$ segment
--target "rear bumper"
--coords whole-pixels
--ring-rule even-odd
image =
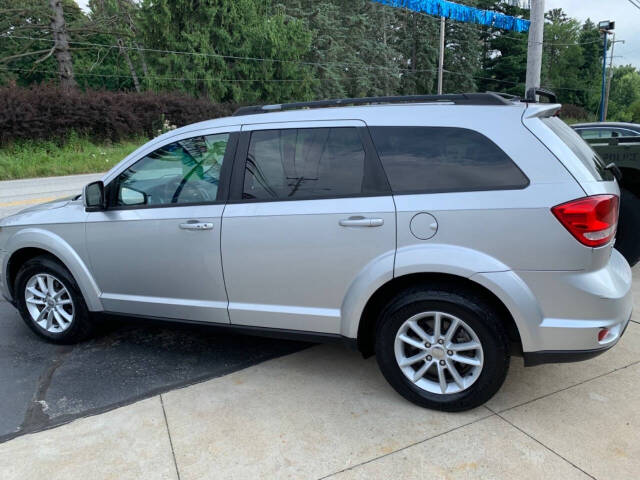
[[[531,291],[537,302],[541,317],[535,326],[535,341],[523,349],[524,353],[546,351],[556,352],[575,351],[577,356],[586,351],[599,351],[615,345],[630,319],[633,306],[632,291],[632,275],[630,267],[622,255],[615,250],[611,250],[609,261],[600,269],[589,271],[550,272],[530,271],[517,273]],[[604,327],[611,332],[602,340],[598,340],[598,334]]]
[[[596,349],[576,350],[549,350],[523,353],[525,367],[529,367],[543,364],[554,363],[567,363],[584,361],[598,356],[615,346],[626,330],[629,323],[629,319],[624,325],[614,341],[607,345]]]

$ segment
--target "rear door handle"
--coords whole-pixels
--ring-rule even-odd
[[[384,220],[381,218],[369,218],[361,216],[352,216],[348,218],[339,220],[339,226],[350,227],[348,226],[357,227],[378,227],[384,225]]]
[[[205,222],[191,221],[179,224],[180,229],[191,230],[209,230],[213,229],[213,223]]]

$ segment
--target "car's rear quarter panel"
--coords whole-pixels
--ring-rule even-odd
[[[523,128],[520,119],[524,110],[522,106],[481,107],[477,106],[444,106],[413,106],[410,116],[405,114],[402,107],[386,109],[384,115],[372,115],[366,120],[369,126],[397,125],[402,126],[447,126],[471,129],[485,135],[503,150],[517,165],[529,179],[529,185],[522,189],[394,195],[398,217],[396,275],[409,272],[411,263],[420,263],[419,251],[406,247],[434,245],[453,246],[471,249],[495,259],[495,265],[486,265],[487,271],[502,269],[515,270],[583,270],[590,262],[591,249],[581,246],[554,217],[550,209],[555,205],[583,196],[584,192],[568,172],[536,138]],[[439,226],[436,235],[428,240],[419,240],[411,233],[410,222],[417,212],[428,212],[436,218]],[[456,259],[446,259],[454,264]]]

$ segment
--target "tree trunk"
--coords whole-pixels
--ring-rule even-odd
[[[146,78],[147,75],[148,77],[149,71],[148,73],[148,68],[144,54],[138,42],[134,42],[135,45],[138,51],[140,58],[143,72]]]
[[[133,34],[134,39],[133,43],[137,50],[140,60],[142,69],[145,79],[148,77],[149,73],[144,53],[136,39],[138,38],[137,29],[135,23],[131,15],[131,0],[126,1],[130,4],[126,5],[124,4],[127,3],[122,0],[118,0],[118,8],[120,12],[126,14],[127,19],[131,33]],[[147,89],[149,85],[147,78]]]
[[[127,50],[124,46],[122,39],[118,37],[117,42],[120,53],[123,55],[130,71],[131,76],[133,80],[134,86],[137,92],[141,91],[139,80],[132,62]]]
[[[54,42],[55,52],[55,57],[58,64],[58,72],[61,87],[65,90],[71,90],[76,88],[77,84],[74,77],[71,52],[70,51],[68,33],[67,35],[62,4],[62,0],[48,0],[52,11],[51,22],[50,24]]]

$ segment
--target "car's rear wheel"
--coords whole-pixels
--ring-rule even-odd
[[[383,311],[379,324],[376,339],[376,355],[383,374],[394,388],[408,400],[425,407],[449,411],[466,410],[482,404],[495,394],[505,379],[510,360],[508,339],[504,327],[495,310],[481,297],[470,292],[454,291],[425,286],[419,289],[403,292]]]
[[[89,317],[89,313],[79,288],[73,277],[63,265],[53,258],[48,256],[39,256],[25,262],[17,273],[15,284],[15,295],[19,312],[27,325],[38,335],[53,343],[67,344],[74,343],[88,338],[94,329]]]

